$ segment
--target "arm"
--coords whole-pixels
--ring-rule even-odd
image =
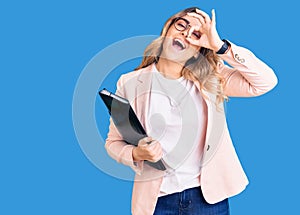
[[[134,162],[133,157],[133,150],[135,146],[128,144],[124,142],[122,137],[119,133],[112,119],[110,117],[110,123],[109,130],[105,145],[105,148],[110,156],[118,162],[123,163],[123,164],[131,167],[136,173],[140,174],[142,170],[142,162]],[[120,96],[124,97],[124,89],[122,86],[122,76],[121,76],[117,83],[117,90],[116,94]]]
[[[237,46],[231,43],[231,47],[229,48],[228,52],[219,56],[231,66],[232,68],[222,63],[219,66],[220,74],[224,77],[225,81],[224,86],[224,92],[227,96],[244,97],[258,96],[263,94],[269,91],[275,87],[277,83],[277,78],[272,69],[260,60],[250,51],[242,47]]]
[[[105,147],[109,155],[118,162],[122,163],[131,167],[136,173],[140,174],[142,173],[144,160],[147,160],[151,162],[156,162],[161,159],[162,155],[162,149],[160,144],[158,141],[154,140],[150,137],[146,137],[139,140],[138,146],[131,145],[124,142],[122,137],[119,133],[112,119],[110,119],[110,123],[108,135],[106,142]],[[117,90],[116,94],[122,97],[126,97],[124,90],[123,80],[122,75],[117,84]],[[151,144],[148,143],[151,142]]]
[[[250,51],[244,48],[231,43],[228,51],[223,54],[218,55],[231,66],[234,68],[231,68],[221,63],[218,68],[221,75],[225,78],[224,93],[228,96],[233,96],[248,97],[261,95],[271,90],[277,83],[277,78],[274,73],[273,70],[260,60]],[[216,52],[221,48],[223,42],[220,38],[216,29],[216,20],[215,11],[212,9],[212,18],[202,10],[196,10],[196,13],[190,13],[189,15],[198,19],[201,25],[200,29],[201,37],[198,41],[188,38],[186,39],[192,44],[210,49]]]

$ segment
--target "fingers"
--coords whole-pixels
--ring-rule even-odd
[[[198,19],[201,25],[204,25],[205,23],[204,17],[196,13],[187,13],[187,15]]]
[[[196,12],[202,16],[204,17],[205,22],[211,21],[210,20],[210,18],[208,14],[203,11],[202,11],[198,9],[196,9]]]
[[[188,32],[187,39],[188,37],[189,39],[194,31],[195,30],[196,30],[195,26],[192,26]]]
[[[162,148],[159,142],[157,141],[155,141],[149,145],[149,148],[150,156],[148,160],[152,162],[156,162],[162,158],[163,152]]]
[[[208,22],[212,22],[214,23],[216,22],[215,17],[215,11],[216,10],[212,9],[212,18],[210,18],[210,16],[206,13],[205,12],[198,9],[196,9],[196,13],[188,13],[188,15],[194,17],[198,19],[202,25]]]
[[[163,152],[162,148],[159,142],[155,140],[154,140],[150,137],[146,137],[142,139],[139,142],[137,147],[140,149],[138,149],[139,153],[137,154],[141,155],[139,157],[143,160],[147,160],[151,162],[155,162],[161,159]]]
[[[145,147],[152,142],[152,137],[147,137],[140,139],[138,143],[138,146],[143,147]]]

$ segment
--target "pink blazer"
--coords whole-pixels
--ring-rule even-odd
[[[236,153],[227,127],[224,111],[217,111],[214,103],[215,96],[205,91],[200,89],[199,85],[195,83],[206,102],[208,117],[203,159],[201,162],[202,167],[200,179],[202,192],[205,198],[208,203],[215,203],[242,192],[248,184],[248,180],[243,170]],[[272,69],[256,57],[253,53],[246,49],[232,44],[231,49],[225,54],[220,56],[223,60],[227,62],[231,67],[224,64],[219,64],[219,72],[225,79],[225,86],[224,91],[227,96],[248,97],[259,96],[271,90],[277,83],[277,78]],[[129,166],[136,172],[132,195],[132,215],[152,215],[154,211],[162,181],[162,172],[143,164],[143,162],[137,163],[133,161],[132,152],[134,146],[125,144],[122,139],[111,119],[108,135],[105,146],[108,153],[115,160]],[[117,94],[128,99],[141,122],[144,126],[147,120],[147,116],[149,105],[149,94],[151,87],[152,65],[148,67],[122,75],[117,84]]]

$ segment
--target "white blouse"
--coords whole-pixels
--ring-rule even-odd
[[[153,66],[152,84],[150,98],[150,104],[148,116],[148,121],[145,126],[148,135],[161,143],[164,155],[163,158],[168,167],[161,186],[160,192],[160,196],[182,191],[189,188],[200,186],[200,164],[202,157],[206,131],[207,115],[206,105],[199,91],[192,81],[186,80],[183,76],[178,79],[169,79],[165,77]]]

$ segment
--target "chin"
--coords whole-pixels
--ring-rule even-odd
[[[191,57],[192,56],[188,55],[185,53],[168,52],[164,53],[166,54],[161,55],[161,57],[167,59],[167,60],[175,62],[182,65],[186,65],[185,64]]]

